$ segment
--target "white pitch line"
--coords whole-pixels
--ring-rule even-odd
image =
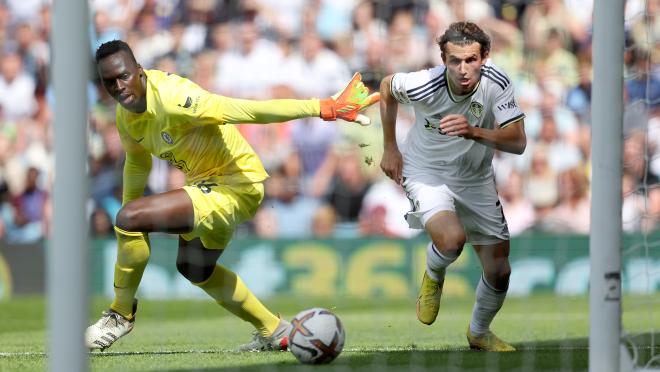
[[[111,351],[101,352],[91,352],[88,354],[92,357],[146,355],[160,355],[183,354],[237,354],[241,353],[233,350],[211,349],[206,350],[175,350],[153,351],[133,351],[115,352]],[[470,351],[466,348],[448,348],[436,349],[401,347],[378,347],[374,348],[352,348],[344,349],[342,353],[371,353],[401,351],[407,351],[411,352],[420,351],[429,352],[427,351],[450,352],[465,352]],[[539,347],[531,346],[527,347],[523,346],[518,346],[517,351],[551,351],[556,350],[560,351],[583,350],[587,350],[588,346],[559,346],[555,347],[543,346]],[[49,353],[41,352],[0,352],[0,357],[8,358],[13,357],[47,357]],[[652,349],[652,346],[644,346],[637,349]]]
[[[195,354],[239,354],[242,353],[234,350],[211,349],[205,350],[175,350],[153,351],[131,351],[115,352],[111,351],[99,352],[90,352],[89,355],[93,357],[116,356],[147,355]],[[409,351],[411,352],[420,351],[426,352],[430,351],[445,352],[473,352],[466,348],[444,348],[440,349],[422,348],[417,347],[413,348],[408,346],[406,347],[386,347],[364,348],[348,348],[343,350],[343,353],[368,353]],[[582,346],[558,346],[554,347],[550,346],[517,346],[517,351],[567,351],[588,350],[588,345]],[[47,357],[49,353],[41,352],[0,352],[0,358],[19,357]],[[637,350],[653,350],[651,345],[637,346]]]

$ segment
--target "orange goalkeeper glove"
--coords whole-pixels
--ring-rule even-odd
[[[363,109],[379,101],[380,97],[380,93],[374,93],[370,95],[368,89],[361,80],[361,74],[357,71],[351,80],[343,90],[329,98],[320,100],[320,115],[323,120],[329,121],[336,120],[337,118],[358,123],[365,126],[370,124],[370,119],[366,116],[358,113]]]

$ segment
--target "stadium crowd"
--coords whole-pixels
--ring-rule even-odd
[[[435,39],[453,20],[474,20],[492,37],[491,58],[515,80],[517,101],[526,115],[527,148],[522,157],[498,152],[494,161],[497,184],[512,236],[531,231],[589,234],[590,130],[606,130],[590,120],[590,95],[592,76],[591,36],[593,0],[393,0],[389,1],[335,0],[91,0],[90,52],[109,39],[127,40],[144,68],[153,68],[186,76],[209,91],[234,97],[256,99],[329,96],[341,89],[355,71],[360,71],[366,84],[376,91],[381,78],[390,73],[416,70],[442,63]],[[379,167],[382,150],[382,132],[377,104],[367,112],[373,122],[369,128],[308,118],[277,125],[239,125],[239,129],[260,156],[271,177],[266,183],[266,200],[253,220],[236,233],[267,238],[348,237],[367,236],[410,237],[422,230],[410,230],[402,216],[411,208],[401,188],[385,177]],[[53,149],[53,97],[49,79],[51,16],[50,0],[0,0],[0,239],[9,243],[37,242],[48,234],[51,219],[54,154]],[[625,101],[624,130],[623,227],[625,232],[652,231],[660,226],[660,0],[630,0],[626,2],[624,91]],[[123,152],[115,126],[114,101],[106,95],[94,73],[90,78],[88,93],[90,121],[88,134],[91,232],[97,236],[112,236],[113,219],[120,207]],[[184,174],[155,158],[148,192],[160,192],[184,185]],[[397,129],[400,143],[413,122],[413,113],[400,108]]]

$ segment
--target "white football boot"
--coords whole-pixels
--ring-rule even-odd
[[[101,318],[94,324],[88,327],[85,334],[86,347],[91,350],[98,349],[102,351],[108,348],[116,341],[123,336],[127,334],[133,329],[135,321],[135,313],[137,309],[137,299],[133,300],[133,317],[129,320],[111,309],[104,311]]]
[[[248,343],[239,346],[237,351],[242,352],[280,351],[286,351],[288,347],[288,337],[292,329],[292,324],[281,318],[280,322],[271,336],[266,337],[261,335],[256,331],[254,332],[252,341]]]

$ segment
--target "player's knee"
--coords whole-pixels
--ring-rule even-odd
[[[441,242],[434,242],[436,245],[436,247],[441,247],[441,250],[450,256],[457,257],[460,255],[466,242],[466,238],[464,233],[460,232],[461,233],[450,233],[444,234]]]
[[[126,231],[134,232],[141,231],[141,213],[140,209],[136,207],[134,203],[129,202],[120,209],[116,217],[116,226]]]
[[[210,277],[214,270],[215,265],[207,266],[200,266],[184,262],[177,261],[176,266],[179,273],[192,283],[195,284],[201,283],[205,281]]]
[[[509,285],[509,281],[511,273],[511,269],[508,263],[498,267],[490,274],[491,279],[492,277],[491,282],[494,287],[499,290],[507,290]]]

